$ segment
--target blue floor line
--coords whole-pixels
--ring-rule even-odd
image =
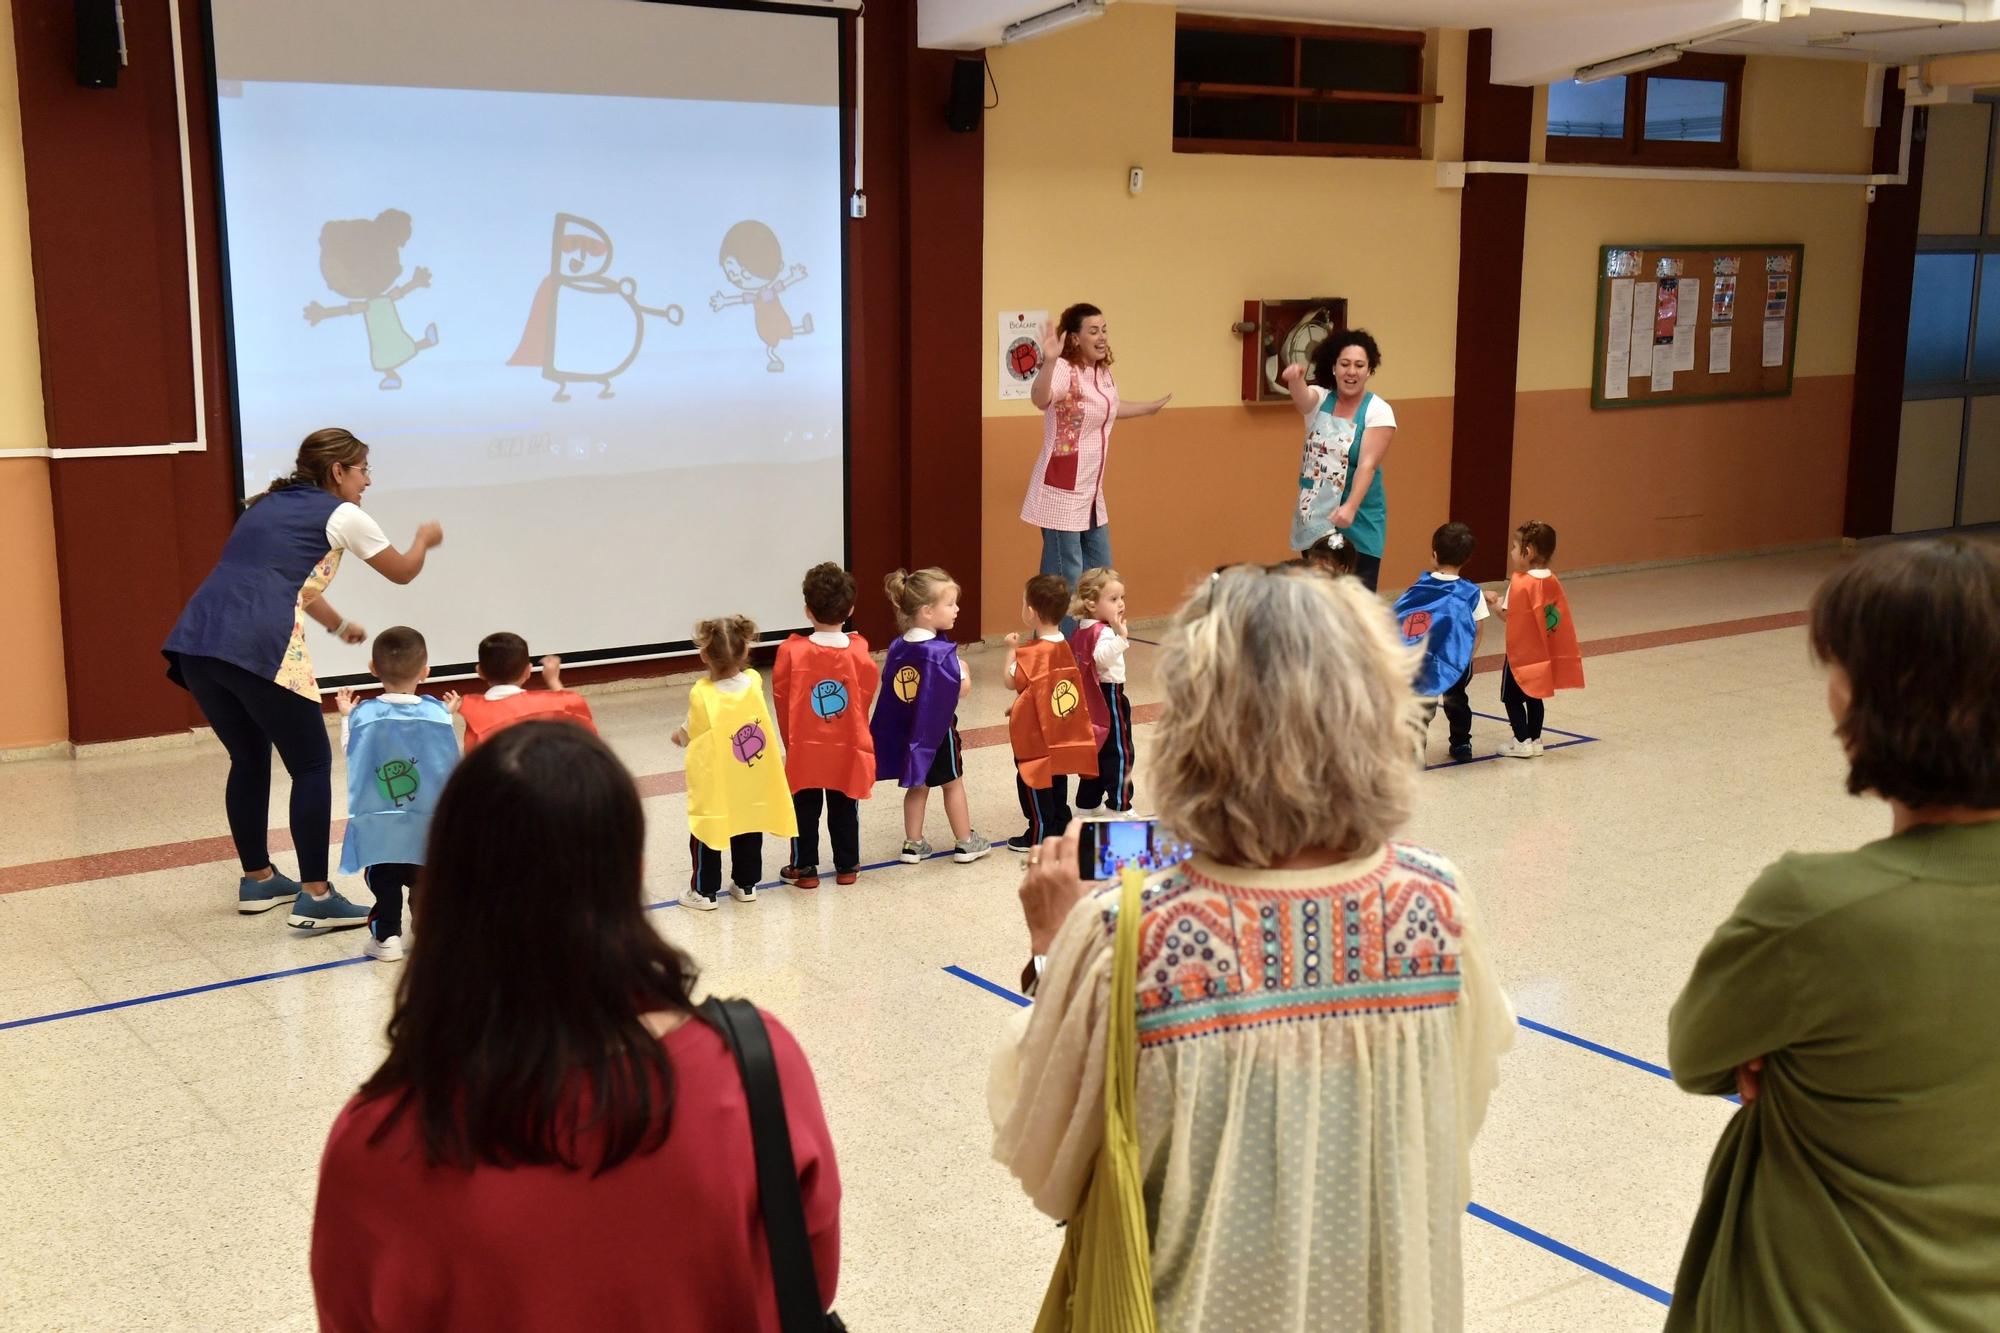
[[[194,995],[330,970],[372,961],[362,955],[211,983],[42,1015],[0,1022],[0,1031],[42,1024]]]
[[[1671,1303],[1668,1292],[1593,1256],[1474,1202],[1466,1210],[1469,1214],[1585,1269],[1664,1305]],[[950,965],[941,970],[1021,1007],[1033,1003],[1028,997],[958,966]],[[1558,1036],[1647,1069],[1657,1068],[1605,1048],[1578,1040],[1522,1020],[1523,1025]]]
[[[1671,1071],[1665,1067],[1567,1032],[1521,1016],[1517,1021],[1519,1026],[1568,1043],[1671,1081]]]

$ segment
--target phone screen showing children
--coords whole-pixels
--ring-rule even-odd
[[[324,425],[344,425],[370,444],[373,485],[362,502],[400,546],[423,519],[441,520],[449,543],[412,586],[351,574],[331,594],[344,615],[367,626],[420,625],[441,662],[468,661],[480,636],[503,624],[550,651],[575,653],[678,641],[695,618],[725,607],[779,630],[798,620],[796,570],[845,554],[840,42],[838,16],[618,0],[492,0],[468,26],[462,7],[391,0],[213,0],[233,375],[245,491],[253,495],[289,469],[299,439]],[[366,672],[367,646],[314,641],[321,680]]]

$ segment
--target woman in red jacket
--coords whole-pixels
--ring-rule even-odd
[[[310,1263],[322,1330],[779,1329],[744,1090],[730,1048],[692,1008],[693,963],[654,932],[642,910],[643,809],[631,778],[603,743],[577,727],[526,723],[475,749],[457,769],[436,811],[419,906],[425,939],[412,950],[388,1030],[390,1055],[335,1121],[322,1162]],[[828,1305],[837,1281],[839,1181],[811,1070],[793,1037],[767,1014],[816,1272]]]

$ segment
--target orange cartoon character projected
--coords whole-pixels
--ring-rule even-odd
[[[569,402],[571,383],[594,383],[600,386],[599,398],[614,397],[611,381],[633,363],[640,351],[648,314],[678,326],[684,317],[680,306],[651,307],[636,301],[636,280],[609,276],[614,251],[607,231],[588,219],[564,213],[555,216],[548,271],[537,291],[520,342],[507,365],[539,367],[543,377],[558,386],[552,401]]]
[[[731,296],[718,291],[709,299],[712,312],[734,305],[754,306],[756,332],[767,348],[767,372],[782,373],[786,367],[778,349],[782,342],[814,332],[813,318],[808,313],[795,325],[778,297],[783,291],[808,277],[803,264],[785,265],[780,242],[769,226],[757,220],[744,220],[731,227],[720,246],[719,261],[727,280],[739,290]]]
[[[362,315],[372,368],[383,375],[378,387],[383,390],[401,389],[403,383],[398,371],[421,351],[438,344],[437,324],[428,323],[422,340],[413,339],[402,323],[396,304],[415,290],[430,287],[431,275],[426,267],[416,267],[408,283],[395,284],[404,267],[400,252],[413,233],[410,214],[390,208],[373,219],[330,220],[320,232],[320,271],[329,289],[349,300],[343,306],[327,307],[314,300],[304,308],[304,318],[314,326],[332,317]]]

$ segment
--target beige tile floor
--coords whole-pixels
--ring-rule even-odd
[[[1701,944],[1760,866],[1785,849],[1850,846],[1886,827],[1881,810],[1847,796],[1803,632],[1794,627],[1596,657],[1586,692],[1553,703],[1548,725],[1595,738],[1529,763],[1497,761],[1427,772],[1410,836],[1455,858],[1478,894],[1501,972],[1525,1021],[1474,1156],[1477,1216],[1464,1219],[1468,1324],[1473,1330],[1655,1329],[1663,1307],[1605,1272],[1669,1288],[1709,1150],[1732,1106],[1685,1096],[1643,1064],[1664,1062],[1666,1012]],[[285,976],[0,1030],[0,1328],[283,1330],[313,1326],[306,1259],[319,1147],[332,1114],[378,1059],[396,968],[358,960],[358,937],[300,938],[277,915],[237,917],[228,861],[0,894],[0,1024],[281,971]],[[661,909],[658,928],[699,960],[710,989],[753,996],[792,1026],[812,1058],[837,1142],[846,1192],[840,1306],[857,1328],[877,1331],[1025,1327],[1059,1241],[990,1158],[982,1088],[989,1047],[1010,1003],[944,970],[953,966],[1002,983],[1017,975],[1025,944],[1013,893],[1020,866],[1002,852],[975,866],[885,867],[845,890],[776,891],[706,916]],[[0,868],[222,835],[220,750],[202,742],[163,751],[0,765]],[[1586,640],[1795,611],[1840,554],[1830,550],[1575,580],[1572,601]],[[603,731],[637,773],[668,772],[685,686],[600,697]],[[974,820],[996,839],[1019,829],[1010,765],[1003,746],[969,753]],[[685,880],[685,800],[652,797],[648,894],[665,904]],[[996,650],[970,651],[977,689],[960,716],[968,730],[1001,720]],[[868,858],[894,854],[899,803],[885,792],[863,808]],[[1153,700],[1153,648],[1132,651],[1134,697]],[[1474,707],[1498,716],[1497,676],[1475,680]],[[1140,804],[1144,805],[1150,728],[1138,728]],[[1482,718],[1474,742],[1489,753],[1505,727]]]

